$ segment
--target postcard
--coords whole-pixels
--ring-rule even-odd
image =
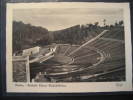
[[[132,62],[131,39],[130,16],[130,12],[129,3],[102,3],[94,2],[96,3],[82,2],[48,2],[46,3],[7,3],[6,20],[6,80],[7,92],[25,93],[76,93],[103,92],[126,91],[132,91]]]

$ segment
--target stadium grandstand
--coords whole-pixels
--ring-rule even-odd
[[[57,82],[66,82],[85,81],[89,82],[90,81],[94,82],[97,81],[124,81],[125,79],[125,45],[124,40],[120,39],[117,38],[120,32],[119,32],[114,35],[113,36],[109,30],[105,30],[90,40],[86,42],[81,45],[60,44],[56,44],[57,48],[55,53],[54,56],[43,63],[40,64],[39,67],[35,67],[34,68],[35,64],[30,64],[32,65],[31,70],[33,75],[31,76],[35,76],[36,74],[37,73],[41,73],[40,76],[45,76],[49,77]]]

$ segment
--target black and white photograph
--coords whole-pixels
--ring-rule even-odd
[[[21,82],[22,83],[67,83],[65,84],[74,83],[91,83],[95,82],[99,83],[104,82],[106,85],[106,82],[126,82],[127,79],[126,74],[127,74],[126,55],[125,39],[126,33],[125,31],[126,27],[124,13],[124,9],[121,7],[109,7],[99,6],[101,7],[94,6],[90,6],[86,4],[82,6],[61,6],[60,8],[58,4],[53,7],[52,6],[33,8],[35,7],[29,8],[24,7],[22,8],[12,10],[12,21],[10,22],[12,25],[12,40],[11,38],[12,46],[12,72],[12,82],[17,83]]]

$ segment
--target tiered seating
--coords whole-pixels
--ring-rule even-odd
[[[115,69],[117,70],[113,70],[108,72],[99,73],[101,74],[97,73],[100,74],[96,76],[92,75],[93,76],[88,79],[86,76],[86,79],[83,79],[83,77],[80,77],[80,81],[86,82],[90,81],[88,82],[104,82],[108,81],[106,82],[111,81],[124,81],[125,79],[125,70],[123,69]]]
[[[70,45],[59,45],[58,48],[59,49],[58,52],[60,54],[64,54],[67,48],[68,50],[69,46]]]
[[[68,66],[70,67],[66,66],[62,67],[64,66],[51,66],[45,70],[47,72],[51,74],[53,73],[53,74],[57,73],[61,73],[66,72],[66,73],[71,71],[75,68],[74,67],[73,65]]]
[[[90,54],[96,53],[97,52],[93,50],[88,47],[85,47],[79,50],[70,56],[76,59],[77,58],[85,55]]]
[[[96,72],[101,72],[101,71],[105,72],[115,69],[120,68],[124,66],[125,66],[125,56],[124,43],[122,43],[114,41],[108,41],[102,40],[103,45],[98,42],[98,43],[97,45],[95,41],[95,43],[96,44],[92,43],[94,47],[96,47],[104,52],[104,55],[105,59],[102,63],[97,65],[98,66],[93,66],[88,69],[88,73],[93,74],[98,73]]]
[[[111,54],[114,53],[117,54],[117,53],[121,53],[124,54],[124,43],[121,43],[121,42],[116,42],[116,41],[109,41],[109,40],[98,39],[98,40],[96,40],[96,41],[89,44],[89,45],[105,52],[106,54]],[[97,42],[96,42],[97,41]],[[117,55],[116,56],[117,56]]]
[[[65,55],[67,56],[73,51],[79,47],[77,46],[71,46],[66,50]]]
[[[98,62],[100,60],[96,59],[100,57],[100,56],[101,55],[96,52],[92,54],[86,54],[88,55],[81,56],[75,59],[74,64],[82,64],[93,63],[91,64]]]
[[[68,56],[72,58],[74,62],[70,64],[63,65],[55,64],[52,65],[52,60],[53,59],[50,59],[50,63],[51,65],[45,65],[48,67],[45,69],[45,73],[46,72],[50,75],[54,73],[54,75],[60,75],[58,74],[63,73],[68,75],[69,72],[69,76],[72,72],[82,72],[82,75],[93,75],[101,73],[104,73],[118,69],[125,68],[125,52],[124,41],[120,40],[110,39],[101,37],[91,42],[86,45],[87,44],[80,46],[82,47],[78,50],[77,48],[81,47],[77,45],[69,45],[59,44],[56,52],[58,53],[56,54],[54,59],[53,62],[55,61],[56,63],[57,59],[58,58],[56,58],[58,54],[63,54],[64,58],[66,56]],[[107,33],[108,37],[115,37],[113,36],[109,36]],[[73,54],[73,51],[77,51],[75,52]],[[45,63],[46,64],[46,61]]]
[[[94,65],[90,66],[86,67],[88,69],[88,73],[90,74],[94,74],[98,72],[104,72],[112,70],[121,68],[121,67],[125,66],[125,51],[124,42],[122,41],[117,40],[113,39],[112,40],[107,38],[103,39],[105,38],[100,38],[90,43],[78,51],[71,55],[71,56],[76,59],[75,60],[73,64],[80,65],[86,64],[86,66],[87,66],[87,63],[90,63]],[[98,53],[100,52],[95,52],[99,49],[102,54],[104,58],[104,60],[99,64],[95,64],[101,60],[99,59],[102,59],[100,54]]]
[[[126,64],[122,61],[124,60],[119,60],[115,61],[110,61],[106,62],[108,61],[103,62],[100,64],[96,66],[92,66],[87,68],[86,71],[84,68],[84,70],[87,72],[82,75],[92,75],[106,72],[111,71],[118,69],[123,68],[123,66]]]
[[[116,39],[123,40],[124,38],[124,31],[121,27],[120,29],[116,28],[118,29],[114,29],[110,31],[106,34],[105,33],[102,37]]]

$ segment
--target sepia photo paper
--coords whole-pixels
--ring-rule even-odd
[[[6,87],[6,92],[25,93],[71,93],[102,92],[129,91],[132,91],[132,56],[131,45],[130,12],[129,3],[103,3],[75,2],[49,2],[45,3],[7,3],[6,20]]]

